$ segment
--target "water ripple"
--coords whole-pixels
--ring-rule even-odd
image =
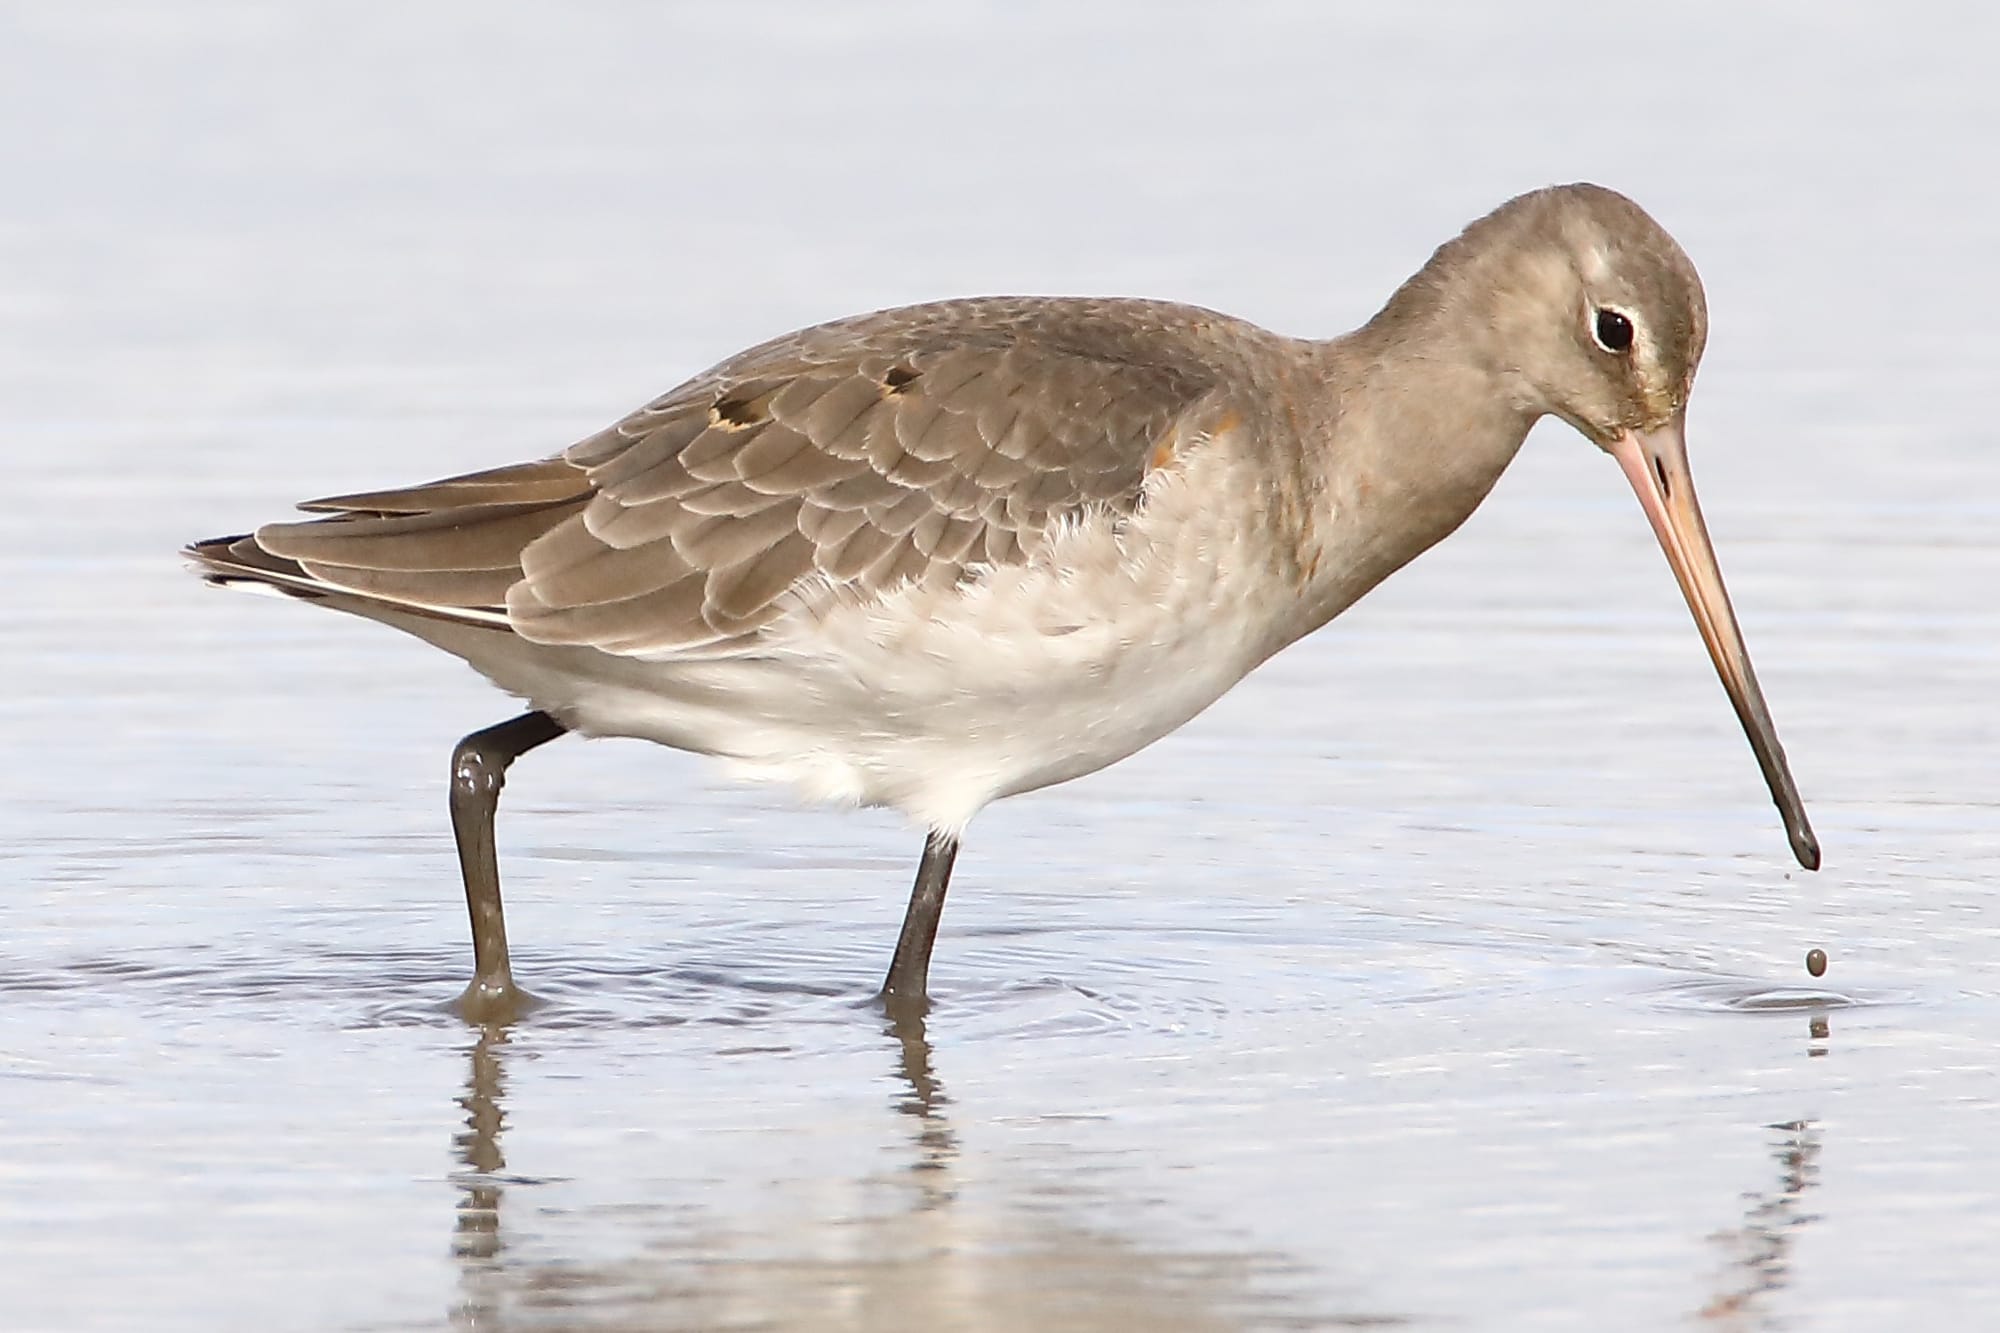
[[[1764,978],[1736,977],[1704,977],[1673,981],[1650,992],[1654,1002],[1665,1008],[1723,1013],[1805,1013],[1906,1005],[1923,1002],[1917,993],[1909,990],[1774,983]]]

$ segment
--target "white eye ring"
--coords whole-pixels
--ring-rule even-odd
[[[1628,313],[1615,307],[1604,305],[1593,308],[1588,322],[1592,340],[1601,350],[1614,355],[1624,355],[1632,349],[1636,340],[1636,323]]]

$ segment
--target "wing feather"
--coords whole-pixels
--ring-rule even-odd
[[[953,581],[1035,558],[1056,524],[1090,510],[1129,516],[1142,502],[1147,471],[1202,438],[1198,424],[1255,400],[1250,355],[1273,336],[1214,313],[1160,303],[996,298],[907,308],[811,328],[742,353],[557,456],[397,490],[332,497],[304,507],[334,517],[270,525],[256,533],[257,560],[233,554],[246,576],[333,588],[498,624],[536,642],[591,645],[609,652],[666,656],[756,652],[830,582],[866,599],[913,581]]]

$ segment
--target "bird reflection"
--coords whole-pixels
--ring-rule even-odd
[[[489,1280],[496,1270],[504,1242],[501,1231],[502,1173],[506,1165],[499,1138],[505,1123],[503,1100],[505,1089],[504,1050],[510,1038],[505,1026],[486,1026],[471,1048],[465,1092],[456,1100],[465,1113],[464,1128],[453,1136],[455,1154],[461,1169],[453,1178],[460,1191],[452,1247],[460,1268],[461,1298],[451,1317],[454,1325],[476,1327],[489,1322],[498,1305]]]
[[[898,1073],[909,1089],[896,1100],[895,1109],[916,1120],[915,1144],[917,1151],[909,1167],[921,1190],[917,1211],[930,1211],[943,1208],[955,1200],[957,1191],[949,1173],[959,1154],[958,1139],[942,1109],[950,1103],[932,1068],[932,1051],[922,1014],[897,1005],[889,1010],[884,1032],[899,1045]]]
[[[464,1118],[452,1141],[457,1168],[452,1178],[459,1193],[451,1248],[459,1269],[460,1293],[451,1313],[452,1325],[464,1328],[493,1327],[506,1313],[508,1287],[501,1208],[508,1178],[501,1138],[505,1126],[506,1060],[511,1031],[503,1024],[483,1027],[468,1053],[468,1072],[462,1093],[456,1099]],[[957,1198],[958,1186],[951,1173],[960,1153],[959,1139],[943,1111],[950,1102],[933,1068],[933,1051],[922,1014],[892,1009],[882,1027],[896,1054],[895,1069],[900,1085],[890,1107],[914,1122],[913,1151],[906,1170],[918,1193],[910,1211],[916,1215],[946,1210]]]
[[[877,1175],[872,1162],[852,1179],[847,1199],[860,1201],[887,1181],[904,1191],[899,1207],[849,1207],[751,1227],[689,1179],[686,1197],[642,1198],[599,1212],[590,1258],[570,1253],[573,1233],[535,1224],[548,1210],[532,1210],[512,1220],[535,1229],[530,1239],[509,1244],[502,1213],[507,1187],[537,1183],[509,1167],[502,1149],[510,1037],[506,1027],[486,1027],[471,1046],[452,1147],[457,1204],[451,1244],[459,1278],[448,1321],[456,1329],[591,1328],[687,1333],[739,1327],[862,1330],[877,1333],[969,1327],[1012,1333],[1046,1330],[1214,1329],[1239,1327],[1238,1310],[1286,1310],[1286,1297],[1262,1290],[1269,1274],[1296,1272],[1296,1260],[1262,1251],[1157,1249],[1099,1225],[1067,1219],[1058,1204],[1074,1201],[1074,1188],[1045,1195],[1030,1182],[1019,1189],[1028,1201],[973,1190],[959,1172],[962,1151],[922,1015],[890,1012],[878,1020],[889,1093],[879,1112],[911,1132],[889,1176]],[[1333,1323],[1400,1323],[1403,1317],[1361,1312]],[[622,1254],[604,1258],[608,1234]]]
[[[1750,1330],[1776,1327],[1778,1319],[1768,1308],[1768,1298],[1788,1285],[1791,1278],[1791,1250],[1797,1231],[1818,1217],[1801,1209],[1804,1194],[1818,1184],[1822,1131],[1817,1121],[1800,1120],[1768,1126],[1779,1135],[1774,1152],[1780,1171],[1777,1189],[1747,1196],[1743,1225],[1710,1237],[1730,1254],[1730,1263],[1721,1279],[1721,1292],[1699,1311],[1701,1316],[1729,1328]]]

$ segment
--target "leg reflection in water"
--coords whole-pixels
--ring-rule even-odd
[[[470,1052],[470,1068],[465,1091],[457,1100],[465,1112],[464,1128],[454,1136],[454,1151],[460,1168],[453,1179],[460,1191],[452,1249],[460,1270],[461,1297],[451,1316],[455,1326],[485,1327],[498,1312],[499,1298],[494,1281],[504,1244],[500,1219],[505,1161],[499,1139],[505,1120],[503,1105],[505,1082],[503,1054],[509,1038],[505,1026],[487,1026],[481,1032]]]
[[[1709,1237],[1728,1252],[1731,1261],[1718,1282],[1721,1291],[1698,1312],[1722,1328],[1751,1330],[1777,1327],[1778,1315],[1768,1308],[1769,1298],[1791,1282],[1791,1250],[1798,1231],[1817,1217],[1802,1208],[1804,1195],[1818,1184],[1822,1131],[1817,1121],[1799,1120],[1768,1126],[1776,1134],[1775,1155],[1780,1171],[1777,1189],[1745,1196],[1744,1224]]]
[[[899,1046],[898,1072],[910,1090],[896,1101],[896,1110],[915,1119],[915,1143],[917,1150],[910,1167],[920,1192],[916,1211],[927,1212],[948,1207],[958,1195],[951,1171],[960,1153],[957,1136],[943,1112],[949,1101],[932,1069],[932,1048],[927,1036],[923,1014],[908,1007],[891,1008],[885,1031]]]

